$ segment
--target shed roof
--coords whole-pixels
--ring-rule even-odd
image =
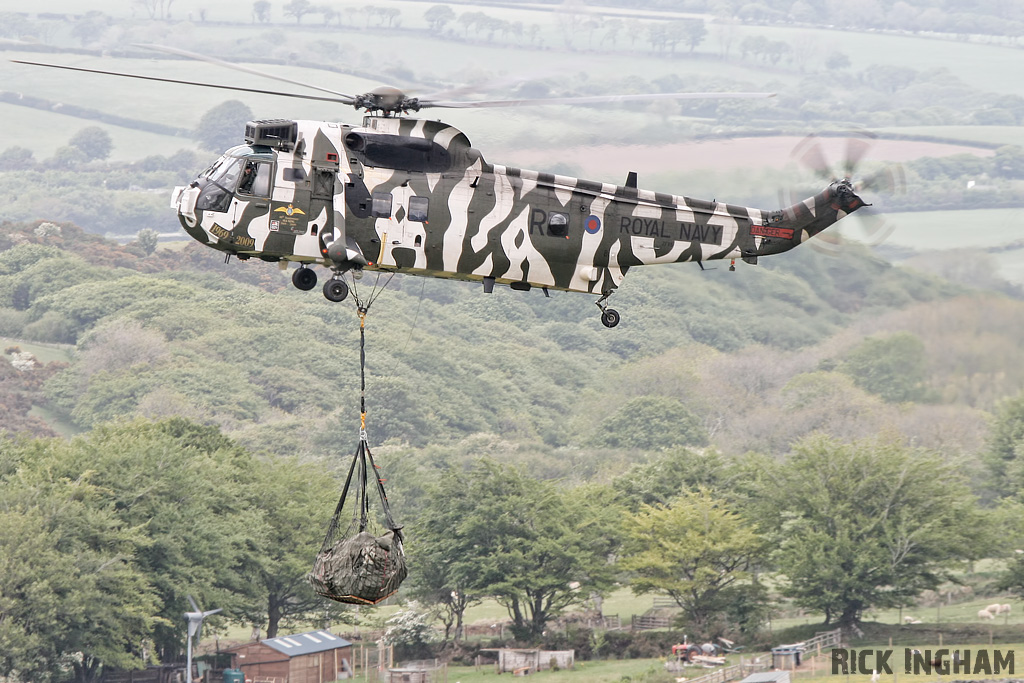
[[[352,645],[351,642],[346,640],[327,631],[321,630],[263,640],[262,644],[270,647],[277,651],[290,657],[336,649]]]
[[[770,672],[755,673],[750,675],[743,679],[740,683],[789,683],[791,678],[789,671],[768,671]]]

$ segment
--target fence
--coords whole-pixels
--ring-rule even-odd
[[[674,621],[673,617],[661,616],[646,614],[641,615],[632,615],[631,628],[634,630],[647,630],[665,628],[670,628]]]
[[[743,678],[750,674],[768,670],[770,667],[767,663],[755,662],[751,662],[719,668],[705,675],[688,679],[686,683],[725,683]]]
[[[836,629],[831,631],[815,633],[817,634],[803,643],[803,652],[808,653],[815,649],[815,654],[820,655],[823,649],[841,647],[842,639],[842,629]]]

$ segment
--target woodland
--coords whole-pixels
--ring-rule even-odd
[[[297,291],[272,263],[231,261],[198,244],[167,241],[177,227],[166,197],[236,139],[261,101],[198,94],[187,111],[116,84],[100,99],[93,81],[33,79],[5,64],[0,110],[23,129],[0,149],[0,430],[0,676],[10,681],[94,681],[105,668],[136,668],[181,656],[186,594],[225,611],[208,621],[216,633],[257,625],[269,636],[313,625],[378,627],[402,657],[470,657],[482,643],[466,637],[466,612],[486,602],[500,605],[515,643],[575,647],[580,659],[659,655],[645,635],[552,625],[601,611],[602,600],[618,589],[667,600],[676,607],[678,632],[765,647],[787,636],[765,629],[773,618],[798,612],[855,634],[869,629],[877,610],[918,607],[938,595],[1024,596],[1024,291],[998,274],[991,255],[975,249],[910,254],[847,244],[837,258],[806,247],[736,270],[665,266],[635,269],[614,297],[624,323],[603,329],[591,296],[479,289],[479,285],[367,273],[358,287],[387,286],[367,316],[367,428],[394,513],[405,526],[410,572],[392,620],[317,600],[304,578],[319,547],[359,436],[359,320],[353,305]],[[438,89],[484,76],[491,95],[576,95],[708,88],[779,90],[771,104],[696,103],[667,111],[583,108],[584,114],[477,119],[476,129],[514,164],[516,148],[550,148],[552,171],[583,174],[560,159],[559,149],[608,141],[658,145],[684,137],[787,134],[864,125],[904,139],[939,138],[986,152],[906,161],[906,193],[890,198],[889,210],[954,210],[965,241],[989,228],[974,209],[1022,206],[1024,93],[981,56],[1018,59],[1021,18],[1005,3],[960,3],[958,11],[924,2],[700,2],[505,4],[240,2],[211,6],[185,0],[146,0],[93,10],[53,0],[46,13],[2,13],[0,37],[9,58],[123,60],[119,68],[168,66],[131,46],[160,41],[304,74],[378,83],[386,79]],[[781,171],[753,164],[729,177],[696,169],[650,176],[650,187],[712,197],[727,183],[731,202],[775,206]],[[579,54],[620,64],[524,80],[510,77],[507,61],[478,73],[444,64],[476,53],[498,62],[499,50],[519,66]],[[419,61],[373,48],[372,40],[431,42]],[[980,56],[972,67],[919,63],[913,55],[931,50]],[[852,50],[846,41],[908,40],[903,52]],[[815,29],[816,41],[790,33]]]

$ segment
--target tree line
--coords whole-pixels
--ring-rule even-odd
[[[868,609],[905,606],[979,557],[1010,557],[1024,527],[1020,449],[1024,399],[1004,404],[989,441],[992,475],[1006,493],[999,506],[981,506],[965,475],[942,456],[882,438],[848,442],[820,435],[803,439],[781,460],[753,454],[731,459],[710,450],[673,449],[655,454],[606,480],[576,484],[540,479],[485,448],[459,460],[424,458],[411,467],[384,463],[394,507],[405,523],[411,575],[401,594],[416,599],[439,622],[447,639],[459,639],[466,608],[490,597],[506,607],[517,642],[537,642],[552,620],[570,610],[592,608],[616,585],[671,598],[682,611],[679,626],[693,637],[727,637],[755,643],[774,603],[784,597],[842,627],[856,627]],[[272,637],[282,625],[352,619],[352,613],[317,599],[304,581],[334,505],[345,457],[309,461],[253,454],[215,428],[180,418],[110,422],[74,439],[0,438],[0,592],[5,620],[0,635],[0,672],[11,681],[94,680],[103,667],[132,668],[177,657],[183,645],[185,596],[192,593],[205,605],[224,607],[225,621],[263,626]],[[1019,559],[1011,561],[1000,585],[1024,595]]]

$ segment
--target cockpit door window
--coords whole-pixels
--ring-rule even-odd
[[[245,161],[238,186],[238,194],[247,196],[268,197],[270,193],[271,177],[271,164],[252,161]]]

